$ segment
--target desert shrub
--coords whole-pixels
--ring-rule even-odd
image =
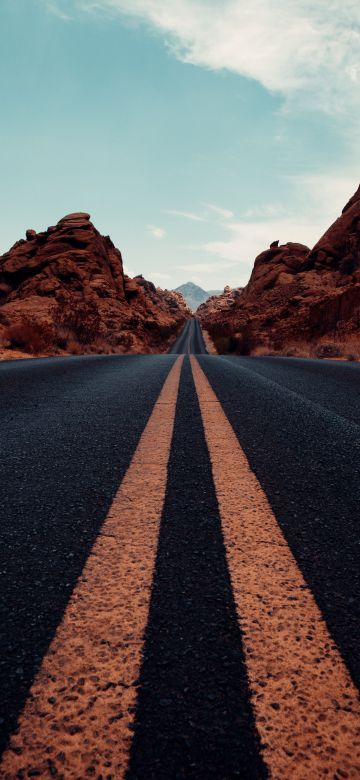
[[[328,342],[319,344],[313,348],[313,353],[316,358],[324,359],[329,358],[337,358],[342,356],[343,350],[340,344],[335,342]]]
[[[285,342],[280,349],[277,350],[277,354],[287,357],[308,358],[313,357],[313,352],[311,344],[307,343],[304,341],[300,341],[296,342]]]
[[[343,353],[345,358],[350,361],[355,361],[360,360],[360,336],[353,334],[346,337],[343,342]]]
[[[66,331],[75,338],[82,344],[88,344],[94,341],[101,333],[101,317],[96,302],[92,300],[81,300],[72,294],[67,294],[58,298],[58,302],[52,313],[55,324],[60,331],[60,337],[64,337]]]
[[[257,343],[252,326],[249,324],[242,328],[242,330],[232,333],[219,331],[217,328],[209,330],[210,335],[218,353],[221,354],[234,354],[248,356],[255,350]]]
[[[72,337],[68,329],[57,326],[55,334],[55,342],[57,347],[65,351],[68,347],[69,339]]]
[[[257,345],[254,349],[252,354],[257,357],[270,356],[274,355],[274,351],[272,347],[272,346],[262,343]]]
[[[256,339],[252,325],[249,322],[240,332],[236,334],[236,353],[242,355],[246,356],[251,355],[257,344],[257,339]]]
[[[71,355],[82,355],[84,351],[82,346],[81,346],[77,340],[69,338],[67,342],[66,349],[67,353]]]
[[[235,351],[235,343],[234,339],[230,336],[213,336],[212,339],[218,354],[228,354]]]
[[[23,316],[19,321],[7,327],[4,334],[6,340],[11,348],[23,350],[32,354],[38,354],[45,351],[54,344],[55,336],[53,327],[49,323],[39,322],[30,317]]]

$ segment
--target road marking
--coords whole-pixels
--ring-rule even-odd
[[[127,767],[137,693],[137,680],[141,663],[144,633],[147,622],[159,528],[165,495],[168,463],[171,446],[180,376],[183,357],[179,357],[171,369],[135,452],[69,603],[57,632],[34,683],[20,719],[18,733],[14,734],[0,764],[0,777],[7,780],[17,777],[28,777],[29,770],[38,770],[42,775],[69,779],[86,777],[123,778]]]
[[[191,353],[191,324],[192,320],[190,320],[189,323],[189,334],[187,344],[187,354],[190,355]]]
[[[244,641],[244,647],[257,726],[262,743],[262,752],[272,778],[276,780],[314,780],[325,776],[335,780],[360,777],[360,706],[357,692],[339,652],[333,641],[313,596],[306,584],[261,487],[218,400],[196,358],[191,357],[192,370],[200,405],[222,523],[233,590]]]

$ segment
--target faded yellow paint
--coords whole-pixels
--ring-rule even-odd
[[[127,767],[137,693],[137,680],[141,663],[144,633],[148,619],[149,605],[160,522],[166,490],[168,460],[171,446],[180,375],[183,358],[179,356],[170,372],[144,431],[130,465],[117,493],[68,605],[63,619],[35,680],[20,720],[18,733],[13,736],[0,766],[0,777],[11,780],[22,770],[26,778],[30,770],[36,769],[45,777],[55,774],[60,779],[84,778],[88,776],[123,778]]]
[[[311,592],[307,586],[280,528],[261,485],[252,471],[232,427],[196,358],[191,357],[193,374],[200,405],[219,507],[231,579],[239,622],[242,628],[245,654],[257,727],[261,739],[263,756],[272,777],[278,780],[318,780],[324,777],[334,779],[360,777],[360,709],[358,693]]]

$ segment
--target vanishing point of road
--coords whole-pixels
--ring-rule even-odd
[[[360,504],[360,366],[356,363],[274,358],[208,356],[197,320],[190,320],[168,355],[94,356],[8,361],[0,363],[1,475],[0,582],[0,717],[1,747],[0,778],[48,777],[107,780],[216,780],[274,778],[281,780],[360,778],[359,508]]]

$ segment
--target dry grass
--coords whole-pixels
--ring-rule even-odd
[[[3,345],[12,349],[18,349],[31,354],[36,355],[47,352],[54,343],[55,333],[51,324],[44,322],[40,322],[30,317],[23,316],[19,321],[5,328],[3,332]]]
[[[353,361],[360,361],[360,334],[351,334],[336,338],[323,337],[316,342],[308,342],[303,340],[286,342],[281,345],[262,342],[256,342],[251,326],[240,332],[230,334],[210,333],[219,354],[239,354],[259,357],[264,356],[277,356],[319,359],[333,359]]]
[[[274,347],[261,345],[257,346],[251,354],[255,356],[277,356],[322,359],[340,359],[352,361],[356,361],[360,360],[360,336],[354,335],[350,335],[342,339],[331,339],[325,338],[315,343],[301,341],[297,342],[289,342],[276,349]]]

